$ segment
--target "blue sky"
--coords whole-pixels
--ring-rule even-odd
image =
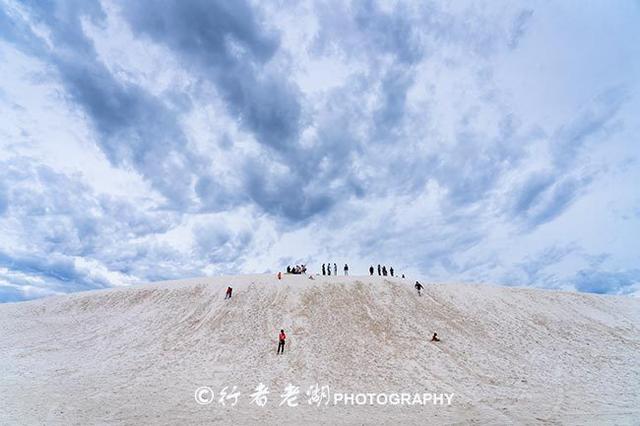
[[[640,143],[640,5],[637,1],[593,2],[554,1],[511,2],[241,1],[0,1],[0,301],[17,301],[55,294],[151,281],[204,275],[276,271],[288,264],[309,263],[316,271],[322,262],[350,263],[352,272],[364,273],[370,264],[386,263],[402,273],[429,281],[468,281],[628,295],[640,294]]]

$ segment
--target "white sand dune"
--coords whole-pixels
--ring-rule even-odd
[[[0,424],[311,424],[571,423],[580,424],[638,424],[640,420],[640,303],[639,299],[475,285],[427,285],[423,296],[419,298],[408,280],[361,277],[318,277],[313,281],[301,276],[285,276],[282,282],[265,275],[184,280],[75,294],[30,302],[0,305]],[[308,405],[305,390],[316,383],[334,392],[367,392],[454,393],[451,405],[380,406]],[[226,386],[236,386],[241,393],[237,406],[197,405],[193,394],[198,386],[210,386],[216,393]],[[278,407],[281,394],[288,383],[300,386],[299,407]],[[249,395],[260,382],[270,387],[269,401],[264,408],[250,403]],[[285,328],[289,337],[285,356],[275,355],[278,329]],[[232,300],[223,300],[226,285],[235,287]],[[434,330],[443,338],[439,343],[428,342]]]

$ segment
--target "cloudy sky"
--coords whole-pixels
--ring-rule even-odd
[[[633,1],[430,2],[322,1],[182,1],[0,0],[0,301],[15,301],[55,294],[158,280],[220,274],[274,272],[289,264],[308,263],[315,272],[323,262],[349,263],[353,273],[364,273],[370,264],[387,263],[403,274],[428,281],[468,281],[617,294],[640,294],[640,3]]]

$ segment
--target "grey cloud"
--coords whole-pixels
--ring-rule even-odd
[[[586,171],[575,172],[577,159],[584,145],[599,132],[605,132],[607,128],[616,119],[618,112],[627,99],[627,91],[622,87],[614,87],[601,92],[574,120],[558,129],[554,134],[551,140],[552,161],[549,169],[543,172],[533,172],[526,178],[525,182],[510,194],[512,201],[510,212],[513,218],[523,221],[528,227],[533,228],[553,220],[565,211],[589,186],[598,172]]]
[[[593,270],[589,269],[579,271],[575,276],[573,280],[576,289],[580,291],[603,294],[626,294],[632,291],[632,286],[640,283],[640,270],[635,269],[616,272]]]
[[[511,213],[513,218],[523,222],[528,228],[533,228],[553,220],[565,211],[580,194],[584,192],[593,180],[593,176],[587,175],[577,177],[573,176],[559,177],[548,174],[534,173],[528,178],[523,187],[516,189],[512,195],[516,198]]]
[[[286,218],[290,221],[297,222],[308,220],[315,215],[328,210],[335,201],[335,194],[331,194],[327,188],[322,187],[322,181],[313,181],[307,184],[294,173],[277,174],[269,171],[270,167],[254,160],[248,160],[244,169],[245,183],[249,196],[266,211],[276,216]]]
[[[9,207],[9,197],[8,192],[5,186],[1,181],[0,183],[0,217],[5,214]]]
[[[298,99],[301,95],[296,88],[283,77],[267,70],[264,65],[273,55],[278,46],[277,38],[263,29],[250,6],[244,1],[229,2],[219,1],[196,1],[184,2],[175,0],[165,2],[162,8],[155,7],[154,2],[125,2],[124,7],[125,15],[131,24],[132,30],[167,46],[181,58],[196,67],[199,75],[214,82],[218,91],[222,94],[229,107],[256,136],[259,142],[280,151],[293,147],[299,132],[301,107]]]
[[[212,223],[204,225],[199,225],[193,230],[199,256],[209,262],[217,264],[228,264],[242,260],[253,237],[251,232],[247,229],[239,231],[235,231],[220,223]]]
[[[82,271],[77,268],[72,258],[66,256],[53,253],[49,253],[45,255],[29,254],[9,254],[0,250],[0,265],[13,271],[17,271],[44,278],[46,283],[46,287],[50,290],[68,292],[108,287],[111,284],[97,277],[91,277],[86,271]]]
[[[550,189],[548,198],[545,203],[538,206],[529,221],[537,225],[548,222],[561,214],[579,194],[581,190],[587,186],[593,179],[589,176],[579,178],[575,178],[569,177],[559,182]]]
[[[383,78],[381,84],[381,104],[380,108],[376,110],[373,117],[376,128],[375,132],[372,138],[374,142],[389,141],[393,135],[392,131],[400,124],[405,114],[407,92],[414,82],[413,73],[394,67],[387,72]]]
[[[618,112],[628,99],[628,90],[622,86],[615,86],[600,92],[591,103],[586,106],[574,120],[559,129],[553,136],[552,145],[554,163],[557,168],[565,168],[572,164],[582,148],[589,139],[600,132],[604,132],[617,116]]]
[[[19,302],[25,300],[25,295],[23,291],[19,287],[15,286],[8,286],[0,284],[0,301],[4,303],[11,302]]]
[[[82,257],[94,260],[109,270],[125,273],[133,269],[144,270],[144,266],[131,264],[151,262],[146,256],[153,257],[153,261],[161,258],[157,247],[150,243],[135,242],[146,237],[165,233],[179,222],[175,213],[164,211],[155,211],[144,206],[138,206],[126,200],[94,192],[77,177],[70,177],[41,165],[31,158],[15,157],[0,163],[0,180],[5,183],[12,201],[12,207],[8,214],[15,231],[23,238],[21,251],[5,249],[2,255],[2,261],[8,268],[44,278],[57,291],[107,286],[105,279],[76,268],[72,257]],[[129,247],[134,247],[138,256],[126,258]],[[176,256],[177,263],[182,260]]]
[[[546,248],[530,256],[527,256],[525,260],[517,265],[525,274],[526,278],[517,284],[523,284],[540,285],[546,281],[553,278],[545,275],[545,269],[558,263],[573,254],[580,252],[580,248],[574,244],[561,245],[554,245]]]
[[[530,22],[534,14],[534,10],[524,10],[517,15],[512,24],[511,30],[508,37],[508,46],[512,49],[517,48],[522,38],[525,34],[528,28]]]
[[[329,52],[335,50],[341,50],[345,55],[366,56],[371,55],[370,59],[376,59],[385,55],[391,55],[398,61],[406,65],[418,62],[424,55],[424,30],[430,29],[426,22],[422,21],[422,17],[403,3],[396,4],[391,11],[382,10],[378,2],[371,0],[361,0],[350,2],[336,1],[314,5],[320,21],[320,29],[314,41],[314,48],[316,52]]]
[[[54,47],[50,48],[38,37],[24,28],[23,34],[31,34],[20,39],[11,39],[20,48],[43,59],[47,59],[56,69],[70,99],[85,112],[98,133],[97,143],[113,164],[124,167],[133,167],[167,198],[171,207],[188,204],[192,191],[193,176],[203,167],[202,160],[190,151],[186,139],[178,122],[179,111],[171,109],[165,102],[147,92],[138,85],[118,81],[99,60],[92,43],[82,29],[82,19],[89,18],[97,25],[101,25],[105,16],[98,1],[73,1],[64,4],[53,2],[34,2],[25,5],[31,19],[48,29]],[[15,24],[25,26],[21,21]]]
[[[553,176],[547,173],[532,173],[514,195],[514,201],[513,210],[516,215],[529,210],[543,193],[553,184]]]

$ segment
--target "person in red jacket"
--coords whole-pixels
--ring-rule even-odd
[[[277,352],[277,354],[284,353],[285,342],[286,340],[286,335],[283,329],[280,330],[279,338],[279,342]]]
[[[229,286],[226,291],[225,299],[233,297],[232,296],[232,287]]]

